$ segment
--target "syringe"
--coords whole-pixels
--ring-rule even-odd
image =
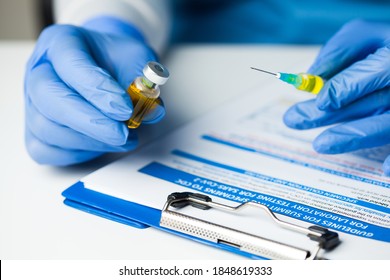
[[[251,67],[251,69],[259,71],[276,76],[276,78],[277,78],[287,83],[292,85],[296,88],[303,91],[309,92],[313,94],[318,94],[322,88],[324,84],[323,79],[319,76],[314,75],[306,73],[292,74],[279,72],[275,73],[256,68],[255,67]]]

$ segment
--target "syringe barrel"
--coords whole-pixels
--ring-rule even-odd
[[[297,89],[309,92],[313,94],[318,94],[322,88],[324,84],[323,79],[319,76],[314,75],[306,73],[299,73],[298,76],[301,77],[301,84],[295,87],[297,88]]]

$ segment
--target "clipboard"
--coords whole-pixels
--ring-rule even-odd
[[[153,208],[107,195],[85,188],[83,182],[78,182],[61,193],[65,197],[64,204],[86,212],[140,229],[152,227],[217,248],[241,255],[253,259],[292,259],[311,260],[318,259],[318,253],[322,250],[332,250],[338,246],[340,242],[338,234],[325,228],[313,225],[307,228],[283,221],[277,218],[268,207],[254,202],[247,202],[234,207],[212,201],[209,196],[197,193],[187,192],[180,192],[169,194],[166,202],[161,210]],[[179,209],[187,206],[196,208],[201,211],[215,208],[222,211],[233,212],[248,207],[260,208],[268,214],[272,220],[282,228],[304,234],[316,244],[312,249],[305,249],[241,231],[236,228],[231,228],[205,220],[200,219],[176,212],[174,208]]]
[[[143,147],[139,150],[88,175],[63,192],[65,204],[90,213],[138,228],[153,227],[218,248],[254,259],[309,259],[313,258],[346,259],[388,259],[390,255],[390,178],[382,177],[380,156],[388,154],[386,149],[370,150],[338,156],[314,154],[310,142],[320,131],[290,131],[280,121],[287,107],[297,102],[298,95],[284,95],[274,88],[262,89],[267,96],[259,102],[259,94],[257,90],[190,123]],[[210,232],[209,224],[202,221],[200,229],[207,228],[206,233],[193,234],[193,224],[179,230],[160,223],[161,217],[171,210],[181,213],[191,213],[190,218],[206,213],[207,218],[217,211],[229,209],[214,204],[201,206],[212,209],[205,211],[191,206],[203,204],[198,202],[177,209],[171,205],[163,207],[172,192],[195,192],[213,197],[214,202],[237,203],[252,201],[269,207],[268,215],[274,213],[294,225],[306,227],[297,231],[283,228],[283,232],[288,231],[288,237],[279,236],[280,228],[274,232],[268,229],[268,225],[280,225],[271,217],[259,234],[250,232],[252,224],[237,221],[238,227],[228,227],[247,233],[270,239],[270,251],[274,249],[277,242],[300,248],[299,254],[290,255],[266,253],[260,250],[247,250],[241,241],[220,237],[211,240],[207,238]],[[228,210],[223,217],[235,218],[240,211]],[[301,242],[290,244],[290,234],[305,239]],[[333,236],[330,241],[314,239],[313,231],[319,231],[321,239]],[[218,233],[225,226],[217,221]],[[335,234],[336,230],[340,236],[341,244]],[[331,234],[323,229],[330,228]],[[246,109],[237,111],[237,107]],[[306,249],[306,240],[310,245]],[[268,231],[264,236],[262,230]]]

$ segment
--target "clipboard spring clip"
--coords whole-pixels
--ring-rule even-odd
[[[234,207],[212,201],[209,196],[197,193],[185,192],[176,192],[169,195],[161,213],[160,226],[167,228],[224,246],[228,246],[233,252],[237,250],[269,259],[301,259],[305,260],[322,259],[317,255],[321,249],[326,250],[331,250],[337,246],[340,242],[339,238],[337,233],[316,225],[304,227],[280,220],[267,206],[254,202],[246,202]],[[213,208],[225,211],[239,211],[249,206],[259,208],[265,211],[272,219],[276,223],[283,228],[307,235],[309,239],[316,243],[315,249],[310,250],[304,249],[252,234],[200,219],[175,211],[170,210],[170,207],[179,209],[189,205],[202,210]]]

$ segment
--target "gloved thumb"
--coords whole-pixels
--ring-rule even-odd
[[[309,69],[308,72],[322,77],[326,79],[329,79],[344,69],[356,62],[363,59],[368,55],[384,45],[384,42],[389,35],[388,28],[388,24],[386,24],[361,20],[354,20],[344,25],[323,47],[313,64]]]
[[[327,82],[317,98],[316,103],[320,110],[337,110],[371,93],[387,87],[390,85],[390,50],[387,46],[377,49],[375,53],[371,54],[365,59],[357,62],[340,72]]]
[[[156,61],[157,59],[154,53],[148,46],[136,41],[128,44],[125,42],[123,42],[114,48],[122,54],[118,57],[113,59],[115,65],[113,68],[114,73],[113,74],[119,83],[123,88],[127,89],[129,85],[133,82],[136,77],[143,75],[143,69],[149,61]],[[119,45],[124,44],[122,47]],[[125,49],[127,51],[122,51]]]

